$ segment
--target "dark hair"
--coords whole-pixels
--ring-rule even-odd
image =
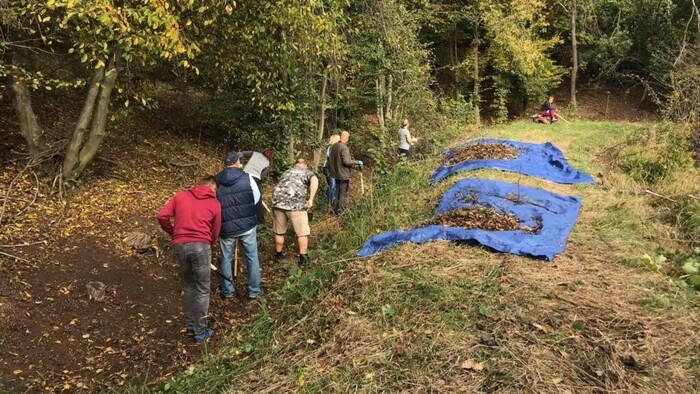
[[[200,180],[198,184],[201,185],[217,185],[217,182],[215,177],[211,175],[207,175],[203,177]]]

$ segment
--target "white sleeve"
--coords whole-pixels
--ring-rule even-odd
[[[250,182],[254,197],[254,201],[256,205],[260,200],[261,196],[260,191],[255,180],[252,175],[249,174]]]

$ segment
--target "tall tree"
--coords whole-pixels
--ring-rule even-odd
[[[14,26],[4,25],[0,45],[10,55],[0,59],[0,80],[10,81],[15,98],[15,107],[21,131],[27,142],[30,153],[34,154],[42,148],[42,129],[32,107],[31,91],[41,88],[48,89],[74,87],[86,87],[87,91],[80,116],[68,137],[69,141],[65,147],[62,174],[65,180],[76,180],[95,157],[104,139],[110,104],[114,89],[123,73],[129,76],[152,67],[162,61],[174,62],[182,67],[189,67],[189,61],[199,52],[199,45],[187,39],[187,32],[195,27],[192,20],[207,13],[208,6],[201,1],[189,0],[184,2],[152,1],[131,1],[115,3],[109,0],[78,1],[74,0],[8,0],[6,4],[19,21]]]
[[[577,107],[576,94],[576,86],[578,70],[578,58],[577,37],[576,33],[577,19],[577,11],[578,9],[577,0],[572,0],[571,17],[571,37],[572,59],[572,66],[570,86],[570,100],[573,110],[575,111]]]

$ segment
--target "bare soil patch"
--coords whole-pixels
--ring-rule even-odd
[[[144,254],[133,253],[129,256],[102,245],[96,239],[85,238],[76,240],[64,239],[46,246],[27,251],[21,256],[34,263],[25,266],[3,263],[0,269],[6,281],[0,282],[0,315],[6,327],[2,334],[2,350],[5,355],[0,364],[0,376],[7,387],[21,386],[32,390],[47,389],[53,391],[81,389],[95,390],[105,386],[123,385],[128,382],[166,378],[202,356],[202,347],[194,345],[184,330],[182,308],[182,287],[177,264],[168,251],[158,259],[154,251]],[[245,299],[227,304],[217,297],[215,289],[212,294],[210,324],[216,333],[208,345],[211,349],[219,346],[227,332],[244,323],[248,314],[257,307]],[[91,300],[85,285],[89,282],[100,282],[106,284],[104,301]],[[212,277],[212,288],[216,287],[219,278]]]
[[[0,108],[0,131],[9,136],[0,142],[0,196],[9,196],[3,223],[0,227],[0,316],[5,328],[0,336],[0,388],[23,388],[32,392],[86,390],[92,392],[111,386],[166,379],[202,357],[205,347],[193,344],[184,332],[182,310],[182,286],[178,266],[172,255],[168,238],[158,227],[155,217],[157,210],[176,192],[190,187],[201,175],[217,173],[225,147],[204,143],[195,137],[163,131],[165,123],[149,114],[135,116],[119,124],[112,124],[99,159],[91,165],[83,181],[61,201],[51,186],[51,178],[39,168],[18,178],[9,192],[7,186],[28,160],[21,152],[24,146],[13,125],[10,106]],[[243,298],[226,304],[217,297],[218,277],[212,276],[210,323],[215,333],[207,345],[208,351],[215,351],[229,334],[248,321],[248,316],[259,308],[257,303]],[[288,272],[283,265],[271,266],[273,250],[270,242],[260,242],[264,292]],[[140,254],[122,240],[134,230],[152,236],[151,248]],[[100,303],[90,299],[86,286],[89,281],[106,284],[104,300]],[[239,275],[238,289],[245,289],[245,269]],[[186,167],[171,166],[170,162],[197,163]],[[266,231],[258,232],[261,239],[273,236]],[[162,109],[161,115],[167,118],[167,111]]]
[[[519,153],[518,149],[499,143],[475,143],[462,146],[451,148],[452,155],[445,158],[447,165],[451,166],[464,161],[473,160],[479,160],[492,159],[505,160],[516,159]]]

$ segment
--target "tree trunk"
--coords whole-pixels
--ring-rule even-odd
[[[325,104],[327,89],[329,75],[328,74],[328,70],[324,70],[323,76],[323,80],[320,99],[320,106],[318,123],[317,130],[317,138],[320,142],[324,137],[325,123],[325,118],[326,106]],[[324,147],[314,150],[314,157],[313,168],[318,168],[321,158]]]
[[[288,146],[289,154],[289,161],[292,165],[295,161],[295,155],[294,151],[295,145],[294,130],[290,131],[289,140],[289,148]]]
[[[389,121],[393,119],[392,107],[393,89],[393,75],[389,73],[388,78],[388,86],[386,94],[386,102],[385,119]]]
[[[43,141],[43,131],[40,126],[36,115],[33,109],[29,90],[24,80],[16,75],[12,76],[11,86],[14,93],[14,107],[16,115],[18,119],[21,134],[27,143],[29,153],[33,155],[37,154],[41,149]]]
[[[479,44],[478,31],[477,36],[475,41],[473,50],[474,52],[474,68],[473,72],[474,86],[472,101],[474,107],[475,125],[480,128],[480,83],[479,60]]]
[[[106,124],[111,95],[118,74],[117,55],[113,55],[109,62],[106,73],[102,70],[97,72],[94,77],[79,120],[66,153],[66,158],[64,162],[64,175],[66,180],[76,180],[95,157],[100,147],[105,135]],[[87,141],[83,142],[83,137],[87,124],[92,121]],[[79,147],[77,153],[73,145],[74,139]],[[95,97],[91,101],[91,95]]]
[[[80,152],[84,139],[84,135],[90,125],[90,121],[93,115],[95,104],[100,88],[100,84],[104,77],[104,68],[100,68],[95,73],[91,82],[89,90],[83,106],[79,120],[72,134],[66,150],[63,166],[64,175],[68,173],[76,166],[79,159]]]
[[[571,29],[572,51],[572,71],[571,75],[570,98],[572,108],[575,112],[577,108],[576,93],[576,83],[578,70],[577,49],[576,23],[577,15],[577,0],[572,0],[571,21]]]
[[[380,78],[375,80],[376,85],[377,97],[376,96],[377,104],[377,115],[379,124],[381,128],[385,128],[384,108],[383,101],[383,93],[384,89],[385,79],[384,74],[379,77]]]

